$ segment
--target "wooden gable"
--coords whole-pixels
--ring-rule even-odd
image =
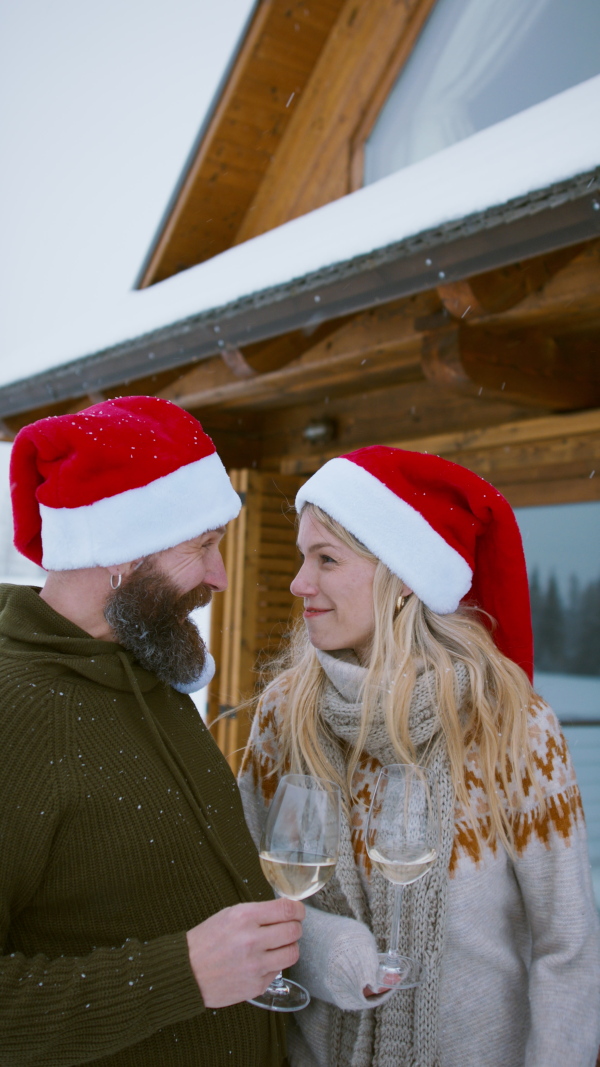
[[[435,0],[301,0],[261,0],[222,95],[203,135],[162,229],[156,239],[140,278],[140,287],[146,287],[348,193],[362,184],[362,145]]]
[[[162,229],[143,269],[140,284],[143,288],[211,257],[233,245],[283,138],[343,4],[342,0],[263,0],[258,5],[223,92],[205,129]]]

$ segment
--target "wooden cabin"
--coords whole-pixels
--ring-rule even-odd
[[[440,454],[485,476],[517,507],[600,500],[600,146],[598,138],[599,67],[578,56],[577,70],[520,100],[489,85],[493,65],[513,83],[515,56],[501,56],[501,47],[525,50],[532,34],[545,39],[513,0],[500,3],[502,36],[492,25],[461,47],[460,62],[446,52],[447,0],[260,0],[141,270],[135,308],[154,309],[77,352],[65,351],[48,370],[0,386],[0,411],[6,439],[35,418],[79,409],[103,398],[140,392],[166,397],[194,413],[214,439],[245,505],[226,535],[225,554],[231,585],[213,607],[212,646],[219,669],[210,694],[210,714],[221,746],[234,766],[248,731],[248,716],[232,711],[254,688],[257,666],[281,645],[293,620],[289,584],[295,570],[295,532],[289,506],[300,483],[328,458],[366,444],[383,443]],[[470,132],[461,99],[449,105],[451,75],[459,68],[478,117]],[[477,74],[475,58],[487,49],[486,74]],[[394,162],[403,114],[402,157]],[[440,129],[454,127],[446,143]]]

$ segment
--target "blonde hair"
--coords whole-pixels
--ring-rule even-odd
[[[512,815],[525,793],[520,774],[512,772],[524,760],[528,778],[544,803],[534,772],[527,727],[527,713],[536,697],[525,672],[496,648],[489,632],[472,609],[461,606],[455,613],[442,616],[432,611],[412,593],[400,612],[396,607],[404,583],[335,520],[313,504],[307,503],[300,514],[309,514],[360,557],[376,563],[373,586],[375,623],[369,663],[362,693],[362,713],[359,736],[347,762],[346,778],[342,780],[323,752],[319,739],[327,729],[320,712],[326,677],[303,625],[297,627],[285,659],[279,660],[277,682],[285,685],[285,707],[279,739],[279,759],[275,773],[303,772],[338,782],[349,806],[352,796],[352,779],[367,739],[372,709],[382,700],[389,737],[399,763],[417,762],[417,754],[409,734],[409,708],[417,676],[423,671],[432,672],[432,693],[439,715],[440,727],[448,752],[452,779],[458,800],[466,811],[478,841],[499,839],[512,854],[514,850]],[[465,776],[465,751],[474,742],[479,748],[478,770],[489,802],[490,820],[484,833],[471,808]],[[469,686],[466,702],[461,704],[454,666],[461,662],[468,672]]]

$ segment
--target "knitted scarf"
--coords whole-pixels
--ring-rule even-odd
[[[447,902],[448,866],[453,845],[455,797],[447,752],[435,707],[433,675],[429,671],[418,676],[410,706],[409,731],[419,759],[427,754],[427,762],[438,782],[441,813],[441,846],[438,860],[426,877],[404,888],[399,950],[418,959],[423,964],[424,980],[417,989],[397,991],[387,1002],[374,1010],[346,1012],[331,1006],[330,1067],[439,1067],[437,1038],[440,962],[443,947]],[[368,900],[355,863],[348,822],[343,818],[340,854],[335,876],[314,902],[324,910],[349,916],[370,925],[381,951],[388,949],[395,887],[373,869]],[[325,754],[343,777],[345,773],[345,751],[358,740],[361,711],[361,691],[367,671],[342,653],[335,655],[318,651],[318,658],[328,678],[321,713],[327,728],[321,739]],[[374,710],[364,750],[384,765],[398,762],[386,728],[383,708],[379,705]],[[463,664],[455,667],[459,701],[463,702],[469,678]]]

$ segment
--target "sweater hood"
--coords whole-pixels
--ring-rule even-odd
[[[40,588],[10,585],[0,585],[0,654],[23,664],[25,668],[40,664],[54,664],[60,673],[65,672],[80,676],[109,688],[130,693],[132,686],[123,662],[123,657],[127,658],[140,690],[146,692],[161,684],[157,677],[140,666],[129,652],[117,643],[96,639],[55,611],[39,596]]]

